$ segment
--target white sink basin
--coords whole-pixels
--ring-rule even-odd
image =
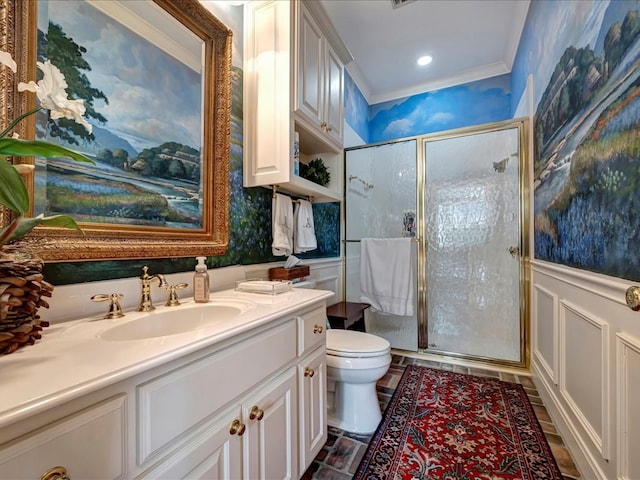
[[[239,300],[217,300],[208,303],[174,307],[165,310],[143,313],[137,318],[127,321],[125,316],[122,323],[107,330],[100,335],[102,339],[112,341],[138,340],[179,334],[196,330],[234,319],[254,307],[252,303]]]

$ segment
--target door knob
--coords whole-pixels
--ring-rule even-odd
[[[636,286],[631,286],[626,290],[625,299],[628,306],[634,311],[640,311],[640,287]]]
[[[520,247],[514,246],[508,248],[508,252],[510,253],[512,257],[516,258],[519,254],[520,253],[519,248]]]

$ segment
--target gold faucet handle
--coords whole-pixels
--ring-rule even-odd
[[[147,279],[149,276],[148,272],[149,268],[147,265],[144,265],[142,268],[143,274],[142,272],[141,279]]]
[[[113,293],[111,294],[97,294],[92,296],[91,300],[95,302],[110,301],[109,309],[107,313],[104,318],[108,319],[112,319],[119,318],[125,316],[119,303],[119,300],[125,296],[119,293]]]
[[[169,296],[167,302],[164,304],[167,306],[175,306],[180,305],[176,290],[181,289],[188,287],[188,283],[181,283],[174,285],[169,285],[165,288],[169,291]]]

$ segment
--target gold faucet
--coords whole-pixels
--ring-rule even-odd
[[[148,266],[142,266],[143,273],[140,278],[141,286],[141,296],[140,303],[136,311],[142,311],[146,312],[154,310],[155,308],[152,303],[150,292],[151,283],[155,280],[158,280],[158,286],[165,289],[168,285],[163,274],[148,275]]]

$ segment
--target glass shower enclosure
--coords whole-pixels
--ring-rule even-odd
[[[401,317],[368,309],[364,318],[367,331],[388,339],[396,349],[445,355],[516,366],[527,366],[528,290],[525,268],[528,261],[528,179],[526,120],[514,120],[385,143],[352,148],[345,151],[345,297],[347,301],[359,302],[360,241],[364,238],[414,237],[416,241],[416,306],[413,317]]]

